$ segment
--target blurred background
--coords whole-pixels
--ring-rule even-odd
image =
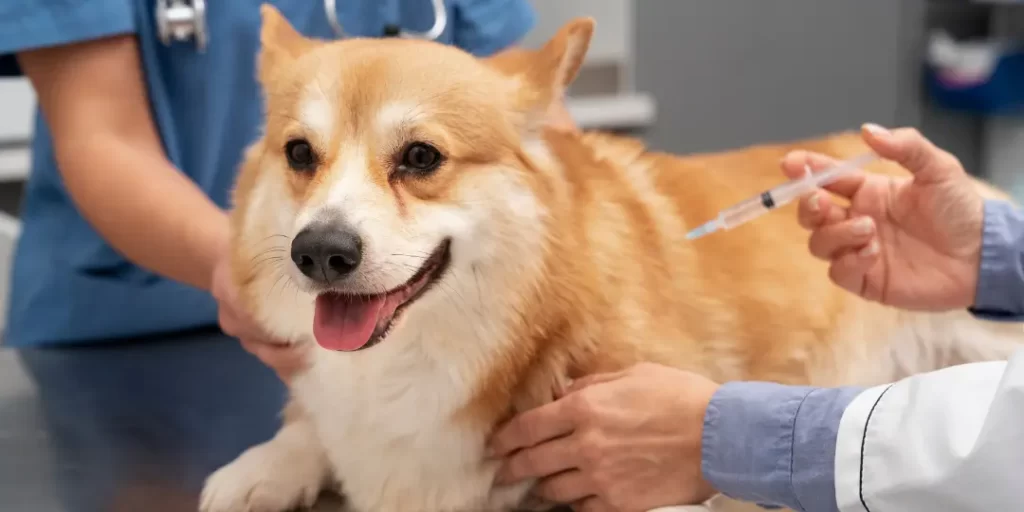
[[[890,126],[915,125],[938,144],[957,154],[968,170],[1024,197],[1024,118],[1019,115],[1024,98],[1024,58],[1019,45],[1024,36],[1024,1],[872,0],[821,2],[814,0],[721,0],[713,2],[690,0],[534,0],[539,22],[526,44],[536,47],[553,34],[562,23],[575,16],[592,15],[599,23],[587,62],[571,92],[570,109],[581,126],[629,132],[645,139],[653,148],[682,153],[717,150],[755,143],[786,140],[853,128],[868,121]],[[34,97],[25,79],[0,78],[0,297],[6,298],[7,259],[13,238],[17,236],[19,202],[28,167]]]
[[[570,17],[592,15],[599,23],[589,56],[570,94],[569,109],[581,126],[633,133],[655,149],[685,153],[719,150],[757,143],[788,140],[857,128],[862,122],[914,126],[959,157],[968,170],[1024,198],[1024,1],[912,0],[715,0],[532,0],[538,12],[538,25],[526,42],[529,47],[543,43]],[[29,166],[34,95],[24,79],[0,79],[0,301],[6,301],[10,253],[19,230],[18,209]],[[0,453],[0,460],[20,461],[5,470],[45,475],[47,461],[38,457],[50,443],[36,417],[37,397],[15,360],[0,358],[0,441],[9,436]],[[57,510],[37,500],[53,498],[42,476],[37,487],[0,489],[9,499],[16,494],[34,505],[16,510]],[[187,364],[197,368],[218,360],[203,353]],[[0,302],[0,328],[7,306]],[[126,373],[136,363],[124,362]]]

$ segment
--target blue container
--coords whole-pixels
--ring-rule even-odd
[[[933,100],[942,107],[988,115],[1024,115],[1024,45],[1007,43],[956,43],[944,35],[933,36],[929,50],[929,58],[925,71],[925,81],[928,92]]]

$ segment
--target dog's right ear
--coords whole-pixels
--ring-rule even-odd
[[[265,82],[275,67],[284,62],[293,60],[303,53],[314,47],[316,43],[300,34],[277,9],[268,3],[263,3],[260,9],[262,21],[260,36],[260,49],[258,62],[260,78]]]

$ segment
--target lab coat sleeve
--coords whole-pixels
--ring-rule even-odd
[[[455,45],[478,56],[487,56],[508,48],[519,42],[535,25],[537,17],[529,0],[455,0],[452,24],[454,29],[453,37]]]
[[[988,200],[985,204],[981,259],[976,293],[975,304],[971,309],[973,314],[984,319],[1002,321],[1024,321],[1024,213],[1008,202]]]
[[[9,56],[18,52],[38,48],[55,46],[116,35],[135,32],[135,11],[132,0],[9,0],[0,3],[0,56]]]
[[[992,362],[963,365],[908,378],[893,384],[869,389],[857,396],[846,409],[840,422],[836,443],[835,474],[836,498],[840,512],[860,512],[1007,511],[1024,509],[1024,350],[1006,362]]]

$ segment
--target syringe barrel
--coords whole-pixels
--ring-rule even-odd
[[[722,224],[726,229],[730,229],[754,219],[766,213],[770,210],[761,196],[755,196],[731,207],[721,212],[721,220]]]
[[[772,197],[776,204],[775,207],[783,206],[802,196],[808,194],[817,188],[816,184],[809,180],[798,180],[789,182],[775,188],[770,192]]]
[[[866,153],[852,159],[842,162],[827,170],[813,175],[807,178],[789,182],[771,190],[771,195],[779,207],[813,191],[817,188],[827,185],[848,174],[857,171],[879,157],[873,153]]]
[[[839,164],[823,172],[788,182],[739,203],[720,212],[717,222],[723,229],[731,229],[755,219],[768,212],[791,202],[798,198],[832,182],[846,174],[861,168],[878,157],[872,153],[868,153]]]

